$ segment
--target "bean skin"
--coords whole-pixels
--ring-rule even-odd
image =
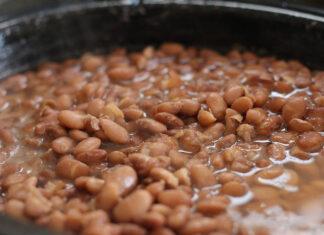
[[[83,129],[85,125],[85,121],[84,117],[80,114],[74,111],[66,110],[62,110],[58,115],[58,119],[63,126],[73,129]]]
[[[100,119],[100,125],[104,132],[104,133],[108,139],[115,143],[120,144],[126,144],[129,140],[129,135],[126,129],[123,127],[112,121],[108,119]]]

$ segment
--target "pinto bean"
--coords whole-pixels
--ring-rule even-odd
[[[77,160],[69,158],[62,158],[58,163],[56,167],[56,173],[61,177],[69,179],[74,179],[81,176],[85,176],[89,174],[90,172],[90,168],[85,164]]]
[[[289,99],[283,107],[282,110],[282,115],[284,120],[285,120],[288,124],[290,120],[294,118],[303,118],[306,114],[307,105],[305,99],[302,97],[294,97],[290,99]]]
[[[246,96],[242,97],[237,98],[233,103],[232,102],[231,108],[239,112],[240,113],[244,113],[248,111],[249,109],[253,108],[253,103],[252,99]]]
[[[136,190],[131,194],[117,204],[113,211],[114,218],[119,222],[128,222],[135,221],[140,217],[144,215],[149,209],[153,201],[151,194],[145,190]]]
[[[180,54],[184,49],[184,48],[181,44],[172,42],[168,42],[170,43],[165,43],[161,45],[161,52],[162,50],[165,54],[174,56]]]
[[[81,141],[89,137],[88,133],[84,132],[85,131],[75,130],[71,130],[69,131],[69,135],[73,140],[77,141]]]
[[[75,155],[75,158],[80,161],[89,165],[93,164],[97,164],[102,162],[106,159],[107,153],[105,150],[101,149],[94,149],[92,150],[91,150],[79,153],[80,154]]]
[[[227,107],[227,105],[223,98],[218,94],[216,93],[209,95],[206,100],[206,103],[211,110],[213,114],[216,119],[221,120],[223,119],[225,115],[225,111]]]
[[[100,191],[104,184],[104,180],[92,177],[82,176],[75,179],[75,183],[76,187],[87,190],[88,191],[93,194],[97,194]]]
[[[52,149],[57,153],[62,154],[66,154],[71,153],[73,149],[75,144],[73,140],[71,138],[67,137],[60,137],[56,139],[52,142]]]
[[[178,179],[169,171],[165,169],[156,167],[150,170],[150,176],[154,179],[158,180],[162,180],[165,181],[167,186],[172,188],[176,188],[178,185]]]
[[[225,194],[237,197],[242,196],[247,192],[246,188],[245,187],[242,183],[235,181],[232,181],[225,183],[221,189],[221,192]]]
[[[62,110],[58,115],[58,119],[62,125],[68,128],[75,129],[83,129],[85,126],[85,120],[84,116],[74,111],[66,110]]]
[[[182,120],[176,116],[172,114],[164,112],[159,112],[161,113],[157,113],[154,117],[156,120],[164,124],[170,128],[179,128],[183,126],[184,126],[184,124]]]
[[[197,116],[199,123],[203,126],[208,126],[212,124],[216,121],[216,119],[211,112],[204,110],[201,109],[198,114],[198,118]]]
[[[216,185],[216,178],[213,174],[211,170],[206,166],[202,165],[193,165],[190,169],[191,178],[192,182],[196,187],[201,188],[214,185],[215,183]]]
[[[244,95],[244,89],[240,86],[236,85],[238,86],[234,86],[227,89],[224,94],[224,99],[228,105],[232,105],[233,102],[240,97]]]
[[[299,147],[308,152],[314,152],[319,150],[322,148],[324,141],[322,136],[317,132],[311,131],[313,132],[306,132],[299,136],[297,143]]]
[[[88,103],[87,112],[88,113],[96,117],[99,117],[105,105],[105,102],[101,99],[98,98],[94,99]]]
[[[189,195],[183,191],[176,189],[172,189],[168,190],[165,190],[159,193],[158,197],[158,201],[163,204],[168,206],[172,208],[179,205],[187,205],[187,206],[191,205],[191,199]]]
[[[112,121],[108,119],[100,119],[100,125],[104,132],[104,133],[108,139],[115,143],[120,144],[124,144],[128,142],[129,140],[129,135],[126,129],[123,127]]]
[[[193,116],[197,114],[200,108],[200,103],[194,100],[187,99],[183,99],[180,101],[181,105],[180,113],[187,116]]]
[[[156,109],[158,113],[163,112],[172,114],[176,114],[179,113],[182,107],[182,106],[181,102],[175,102],[169,101],[171,102],[164,102],[157,105]]]
[[[133,79],[136,74],[136,68],[132,67],[115,67],[117,68],[113,68],[109,70],[108,70],[107,74],[109,78],[115,81],[122,81],[129,80]]]
[[[288,126],[291,130],[299,132],[303,132],[312,131],[314,128],[312,124],[310,122],[302,120],[303,119],[294,118],[289,121]]]
[[[153,134],[159,133],[163,133],[167,131],[167,129],[165,125],[159,122],[149,118],[141,118],[136,121],[136,124],[137,126],[140,130],[147,131]]]
[[[76,155],[81,153],[91,151],[99,148],[101,144],[101,140],[98,138],[94,137],[90,137],[83,140],[75,146],[74,150],[74,154]]]

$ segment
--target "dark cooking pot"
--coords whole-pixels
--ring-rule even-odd
[[[68,4],[56,5],[52,3],[37,9],[0,15],[0,78],[19,71],[29,69],[46,60],[61,60],[65,58],[78,56],[87,51],[98,53],[104,53],[117,46],[125,46],[132,50],[139,49],[148,44],[158,45],[164,41],[177,41],[185,44],[213,48],[223,52],[235,47],[252,50],[260,54],[267,54],[285,58],[292,58],[300,60],[314,69],[324,68],[324,17],[308,10],[303,12],[281,8],[234,2],[214,1],[140,1],[104,1],[88,2],[72,1]],[[0,235],[27,235],[50,234],[46,231],[33,226],[19,223],[0,214]]]

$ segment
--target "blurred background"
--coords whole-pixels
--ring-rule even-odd
[[[86,2],[118,2],[129,3],[152,2],[159,2],[166,1],[170,2],[170,0],[0,0],[0,21],[8,18],[9,16],[25,14],[36,11],[41,10],[45,10],[52,7],[60,6],[64,6],[77,3]],[[251,3],[256,3],[285,8],[290,9],[301,10],[314,13],[320,14],[324,14],[324,0],[236,0],[240,2]],[[196,1],[203,2],[203,0],[174,0],[180,2],[194,2]],[[205,0],[209,2],[214,0]]]

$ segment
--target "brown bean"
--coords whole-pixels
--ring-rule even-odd
[[[113,211],[114,218],[119,222],[128,222],[135,221],[146,213],[150,207],[153,201],[151,194],[145,190],[141,190],[139,189],[132,193],[124,199],[119,202],[116,206]]]
[[[182,227],[187,221],[188,220],[190,215],[190,208],[184,205],[179,205],[181,206],[178,206],[173,210],[172,211],[168,217],[167,222],[168,226],[174,229],[178,229]]]
[[[154,182],[148,185],[145,189],[153,195],[153,197],[157,197],[157,195],[165,189],[165,181],[157,181],[159,182]]]
[[[101,163],[106,160],[107,153],[105,150],[101,149],[95,149],[87,151],[86,151],[75,155],[75,158],[80,161],[87,164],[91,165],[92,164],[96,164]]]
[[[4,208],[4,212],[10,216],[15,218],[18,219],[23,219],[24,217],[24,211],[25,205],[22,201],[14,199],[12,199],[5,203]]]
[[[204,134],[208,136],[213,140],[217,140],[219,138],[224,134],[225,128],[224,124],[219,122],[206,129],[204,133]]]
[[[183,191],[175,189],[169,189],[171,190],[166,190],[161,192],[158,196],[158,200],[159,202],[172,208],[179,205],[186,205],[190,206],[191,204],[191,199],[189,195]]]
[[[168,102],[165,102],[161,103],[156,106],[156,109],[158,113],[163,112],[164,112],[172,114],[176,114],[180,111],[182,106],[181,102],[177,102],[172,101]]]
[[[194,100],[187,99],[183,99],[180,101],[181,105],[180,113],[187,116],[193,116],[197,114],[200,108],[200,103]]]
[[[187,222],[185,226],[182,228],[180,233],[184,235],[203,234],[207,234],[215,230],[219,227],[218,221],[216,219],[212,218],[205,217],[201,217],[201,218],[194,219]]]
[[[290,120],[294,118],[302,118],[305,116],[306,112],[307,105],[305,100],[304,97],[294,97],[290,99],[289,99],[283,107],[282,110],[282,115],[284,119],[288,124]]]
[[[74,179],[81,176],[85,176],[89,174],[90,172],[90,168],[85,164],[77,160],[69,158],[62,158],[58,163],[56,166],[56,173],[61,177],[69,179]]]
[[[92,100],[88,103],[87,112],[87,113],[92,115],[96,117],[99,117],[105,105],[105,102],[101,99],[97,98]]]
[[[171,230],[165,227],[161,227],[161,228],[154,229],[150,234],[151,235],[175,235],[175,233]]]
[[[252,99],[246,96],[242,97],[237,98],[233,103],[232,102],[231,108],[239,112],[240,113],[244,113],[248,111],[249,109],[253,108],[253,103]]]
[[[83,129],[85,126],[85,120],[84,116],[74,111],[66,110],[62,110],[58,115],[58,119],[63,126],[73,129]]]
[[[150,228],[154,228],[163,226],[165,222],[165,217],[161,214],[157,212],[147,212],[147,213],[143,215],[140,219],[140,223],[145,226]]]
[[[255,136],[255,131],[253,126],[248,124],[241,124],[237,129],[237,135],[242,138],[245,142],[249,142],[252,141],[252,140]]]
[[[72,106],[73,102],[73,101],[70,95],[64,94],[63,94],[58,97],[57,98],[56,103],[57,109],[61,110],[68,109]]]
[[[118,202],[120,198],[120,190],[118,185],[113,182],[112,183],[108,183],[103,186],[101,190],[96,197],[96,207],[104,210],[108,211],[114,207]]]
[[[122,110],[126,119],[131,120],[136,120],[144,116],[144,112],[141,110],[137,108],[126,108]]]
[[[203,126],[208,126],[212,124],[216,121],[216,119],[211,112],[204,110],[201,109],[198,114],[198,118],[197,116],[199,123]]]
[[[182,167],[183,167],[188,160],[188,156],[186,156],[186,155],[175,150],[171,150],[169,153],[170,158],[172,167],[176,168],[174,169],[178,169]]]
[[[127,157],[125,153],[118,151],[113,151],[108,154],[108,159],[107,159],[109,163],[114,164],[112,165],[122,164],[126,158]]]
[[[214,116],[217,120],[223,120],[227,106],[226,102],[224,100],[219,94],[215,93],[214,93],[210,95],[209,95],[206,100],[206,103],[211,110]]]
[[[51,145],[53,150],[57,153],[62,154],[66,154],[71,153],[73,149],[75,144],[73,140],[73,139],[63,136],[65,137],[60,137],[54,140],[53,141]]]
[[[268,157],[272,158],[276,160],[282,160],[286,157],[285,153],[285,149],[282,145],[276,144],[271,144],[267,146],[267,153]]]
[[[103,116],[109,117],[112,121],[117,121],[123,119],[124,119],[124,114],[120,108],[114,103],[110,102],[112,103],[109,103],[105,106],[103,107],[101,112]]]
[[[246,121],[251,124],[256,125],[258,125],[263,122],[266,118],[266,112],[265,114],[264,110],[257,108],[253,108],[255,109],[249,109],[246,114]]]
[[[115,143],[120,144],[126,144],[129,140],[129,135],[126,129],[123,127],[112,121],[108,119],[100,119],[100,125],[104,132],[104,133],[109,140]]]
[[[182,168],[174,172],[174,175],[178,178],[179,182],[179,184],[189,186],[191,186],[191,178],[190,180],[189,172],[187,168]]]
[[[170,43],[163,43],[161,46],[161,51],[163,51],[166,55],[170,55],[174,56],[180,54],[184,49],[184,48],[181,44],[172,42],[168,42]]]
[[[233,145],[236,141],[237,140],[235,135],[234,134],[231,134],[224,136],[222,139],[217,142],[217,147],[221,149],[222,148],[227,148]]]
[[[131,223],[120,223],[120,231],[116,230],[119,231],[114,234],[118,235],[145,235],[146,233],[145,229],[138,225]],[[110,232],[109,234],[111,234]]]
[[[12,131],[8,130],[10,129],[4,128],[0,128],[0,137],[1,141],[5,144],[3,145],[11,145],[15,143],[16,141],[16,139],[12,132]]]
[[[288,124],[289,129],[294,130],[292,131],[303,132],[312,131],[314,129],[312,124],[309,122],[301,119],[295,118],[294,118],[290,120]]]
[[[29,193],[27,196],[25,204],[25,214],[33,218],[37,218],[50,212],[52,205],[45,197],[40,194]]]
[[[157,180],[161,180],[165,181],[166,185],[171,188],[175,188],[178,186],[179,182],[177,178],[169,171],[165,169],[157,167],[156,168],[152,168],[150,171],[150,175],[153,179]]]
[[[235,86],[233,86],[227,89],[224,94],[224,99],[228,105],[232,105],[233,102],[238,98],[244,95],[244,91],[242,87],[237,85]]]
[[[135,67],[118,67],[110,69],[109,69],[107,73],[110,79],[117,81],[122,81],[129,80],[133,79],[137,72]]]
[[[170,128],[179,128],[183,126],[184,126],[184,124],[182,120],[176,116],[172,114],[164,112],[159,112],[161,113],[157,113],[154,117],[156,120],[164,124]]]
[[[213,197],[202,200],[197,203],[197,211],[206,215],[213,215],[221,213],[225,211],[230,202],[226,197],[220,196],[216,196],[218,197]]]
[[[243,184],[236,181],[231,181],[227,183],[226,183],[222,186],[221,191],[223,193],[231,196],[238,197],[243,196],[247,191],[246,187]]]
[[[197,152],[201,149],[202,141],[201,133],[197,131],[188,129],[183,132],[184,133],[180,136],[179,141],[180,145],[184,150],[196,153]]]
[[[97,194],[100,191],[104,184],[104,180],[92,177],[82,176],[75,179],[75,186],[78,188],[84,189],[93,194]]]
[[[280,113],[282,109],[286,102],[287,101],[283,98],[279,97],[275,97],[269,100],[268,101],[266,105],[266,107],[270,109],[270,111]]]
[[[322,148],[324,141],[322,135],[317,132],[312,131],[310,132],[306,132],[299,136],[298,140],[297,141],[297,145],[304,150],[308,152],[314,152],[319,150]]]
[[[159,122],[149,118],[141,118],[136,121],[137,128],[140,130],[147,131],[151,133],[151,134],[162,133],[166,132],[167,130],[166,126],[163,124]]]
[[[196,187],[201,188],[211,186],[215,184],[216,184],[216,178],[213,174],[211,170],[206,166],[202,165],[193,165],[190,169],[190,173],[192,182]]]
[[[99,148],[101,144],[101,140],[99,138],[93,137],[88,137],[77,144],[74,149],[74,154],[77,155],[81,153],[91,151]]]
[[[89,137],[88,133],[85,132],[80,130],[71,130],[69,131],[69,135],[73,140],[77,141],[81,141]]]
[[[137,183],[137,174],[135,170],[132,167],[124,165],[120,165],[122,166],[116,166],[112,168],[103,176],[108,185],[110,182],[114,182],[118,187],[118,189],[121,195],[124,195],[128,193],[132,190],[133,190]]]

